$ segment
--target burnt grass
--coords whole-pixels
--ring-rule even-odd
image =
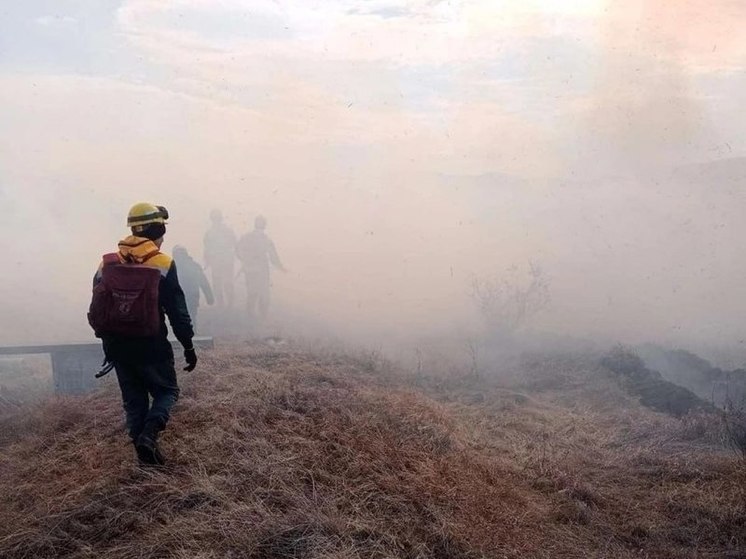
[[[625,379],[628,390],[639,396],[642,404],[654,410],[681,417],[694,412],[701,411],[713,412],[714,408],[711,403],[701,398],[691,390],[664,379],[660,372],[648,368],[641,357],[629,349],[620,346],[615,348],[601,360],[601,364]]]
[[[533,356],[481,376],[422,372],[413,375],[363,356],[291,347],[281,350],[256,345],[226,347],[203,356],[198,371],[180,376],[182,395],[162,441],[170,465],[160,469],[138,467],[124,432],[119,396],[114,383],[81,398],[53,398],[0,417],[0,557],[7,558],[534,558],[632,557],[699,558],[746,558],[746,468],[742,459],[718,444],[718,423],[704,412],[680,418],[648,409],[613,372],[588,356]]]

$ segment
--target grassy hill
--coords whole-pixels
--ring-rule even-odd
[[[444,558],[746,558],[746,468],[742,459],[719,444],[717,418],[704,413],[679,419],[644,408],[595,356],[541,355],[516,359],[489,376],[409,374],[372,357],[290,347],[281,349],[258,345],[221,348],[203,357],[197,372],[181,374],[182,396],[162,443],[171,463],[165,469],[143,469],[134,464],[134,452],[125,437],[118,391],[111,381],[100,392],[80,398],[57,398],[0,416],[0,557],[9,558]]]

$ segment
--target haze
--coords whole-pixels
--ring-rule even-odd
[[[142,200],[166,205],[172,215],[165,246],[186,245],[199,258],[210,209],[220,207],[235,230],[245,233],[256,214],[264,214],[289,274],[274,276],[277,326],[291,332],[290,316],[342,332],[420,333],[457,327],[474,319],[468,288],[470,277],[499,275],[537,261],[551,280],[552,303],[534,327],[562,335],[644,341],[740,343],[746,304],[746,264],[740,247],[746,234],[745,174],[746,4],[724,0],[578,1],[285,1],[196,0],[58,1],[5,2],[0,11],[0,235],[4,262],[0,285],[0,342],[8,344],[85,339],[91,336],[85,318],[92,275],[101,256],[126,234],[125,219],[129,205]]]

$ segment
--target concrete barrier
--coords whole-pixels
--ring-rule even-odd
[[[0,347],[0,355],[17,355],[46,354],[50,355],[55,393],[62,394],[79,394],[87,392],[95,388],[98,381],[94,375],[100,369],[103,359],[103,351],[100,342],[96,342],[21,346]],[[214,345],[213,337],[195,337],[193,341],[195,346],[200,349],[212,349]],[[176,341],[172,341],[176,355],[180,354],[180,344]]]

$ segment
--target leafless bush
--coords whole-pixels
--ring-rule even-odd
[[[471,338],[466,341],[466,348],[468,352],[470,360],[470,374],[479,379],[480,373],[480,344],[478,340]]]
[[[723,409],[723,421],[727,443],[746,461],[746,401],[736,402],[729,397],[727,397]]]
[[[541,267],[531,261],[528,271],[528,277],[524,279],[519,277],[517,268],[512,269],[502,276],[484,278],[474,277],[471,283],[470,296],[475,303],[485,323],[488,335],[499,339],[509,337],[522,328],[533,318],[545,309],[550,301],[550,282]]]

